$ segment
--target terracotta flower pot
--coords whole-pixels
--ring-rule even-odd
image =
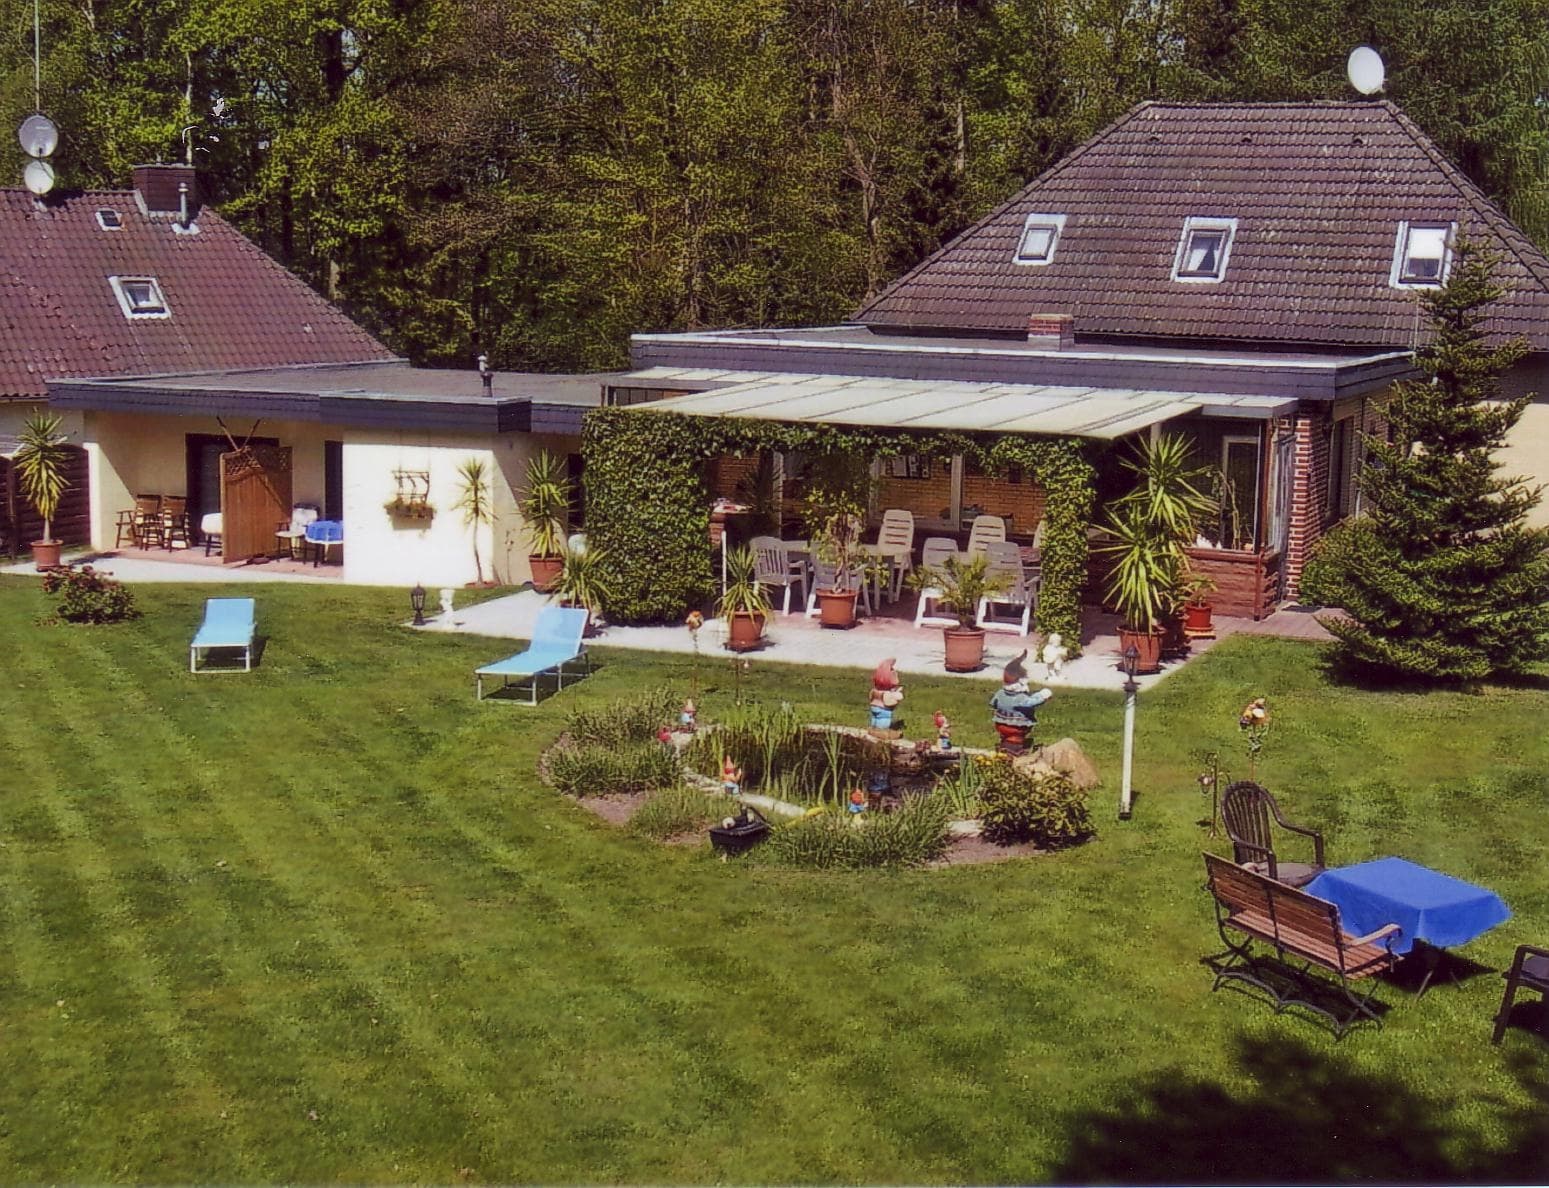
[[[1210,637],[1214,636],[1213,623],[1213,606],[1207,602],[1185,604],[1183,629],[1189,637]]]
[[[558,581],[562,572],[563,558],[556,556],[529,555],[529,560],[534,587],[540,592],[550,593]]]
[[[31,549],[35,567],[40,572],[57,567],[61,564],[62,542],[56,541],[32,541]]]
[[[820,608],[820,626],[830,628],[846,629],[854,626],[856,619],[855,607],[859,591],[848,591],[818,590],[815,595]]]
[[[755,650],[760,646],[766,619],[765,614],[740,611],[731,614],[727,645],[731,651],[740,652]]]
[[[985,633],[982,629],[970,627],[943,628],[945,648],[945,669],[951,672],[973,672],[983,667],[985,646]]]
[[[1121,653],[1133,644],[1139,653],[1136,666],[1137,675],[1159,672],[1164,634],[1160,629],[1150,632],[1137,631],[1120,626],[1118,633]]]

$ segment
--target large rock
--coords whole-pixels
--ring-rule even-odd
[[[1066,776],[1079,788],[1089,791],[1099,786],[1101,779],[1096,766],[1073,739],[1063,738],[1057,742],[1044,746],[1017,758],[1015,762],[1016,769],[1035,775],[1057,772]]]

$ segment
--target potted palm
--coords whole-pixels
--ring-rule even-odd
[[[756,575],[756,555],[751,547],[743,546],[731,550],[727,555],[727,582],[716,608],[716,614],[726,620],[728,627],[728,647],[736,652],[751,651],[759,646],[771,607],[768,595]]]
[[[473,554],[476,568],[476,584],[481,587],[485,585],[479,548],[479,533],[481,528],[494,522],[490,488],[487,480],[488,466],[484,459],[476,456],[470,456],[461,463],[458,469],[460,483],[457,501],[453,508],[462,512],[465,525],[472,529]]]
[[[1010,583],[1006,574],[991,569],[987,555],[980,554],[968,559],[950,557],[940,566],[921,567],[909,575],[910,586],[918,590],[932,589],[937,606],[952,613],[958,620],[957,626],[943,628],[946,670],[952,672],[973,672],[984,666],[985,632],[976,622],[979,604],[984,599],[1005,591]]]
[[[529,558],[534,587],[543,593],[552,591],[561,574],[572,485],[563,459],[547,451],[539,451],[528,463],[525,484],[519,495],[518,510],[527,526],[532,548]]]
[[[66,437],[59,432],[60,418],[34,412],[24,424],[14,458],[22,493],[43,521],[43,538],[30,543],[36,570],[43,571],[58,567],[61,561],[62,543],[52,537],[51,525],[63,496],[70,486],[68,472],[71,456]]]
[[[585,547],[567,548],[562,553],[560,571],[554,585],[553,593],[566,605],[584,608],[588,613],[588,633],[592,631],[593,624],[600,620],[603,608],[610,595],[610,590],[606,577],[606,557],[602,551]]]

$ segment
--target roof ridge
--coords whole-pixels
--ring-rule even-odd
[[[1395,121],[1459,192],[1477,216],[1483,220],[1530,275],[1536,280],[1543,291],[1549,294],[1549,259],[1484,192],[1442,153],[1428,135],[1394,104],[1386,103]]]
[[[847,320],[854,322],[862,321],[867,312],[959,241],[982,228],[1021,199],[1033,188],[1045,183],[1073,164],[1099,143],[1137,117],[1143,110],[1156,105],[1155,101],[1147,100],[1137,104],[1059,159],[1018,189],[1015,193],[933,251],[871,298]]]

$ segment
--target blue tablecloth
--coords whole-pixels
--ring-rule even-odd
[[[316,520],[306,526],[304,530],[305,539],[310,543],[317,544],[325,544],[342,543],[344,534],[342,521]]]
[[[1304,888],[1307,893],[1337,904],[1346,933],[1363,936],[1389,923],[1398,923],[1403,931],[1392,943],[1393,953],[1408,954],[1417,939],[1439,948],[1462,944],[1512,917],[1508,908],[1494,892],[1401,858],[1389,857],[1323,872]]]

